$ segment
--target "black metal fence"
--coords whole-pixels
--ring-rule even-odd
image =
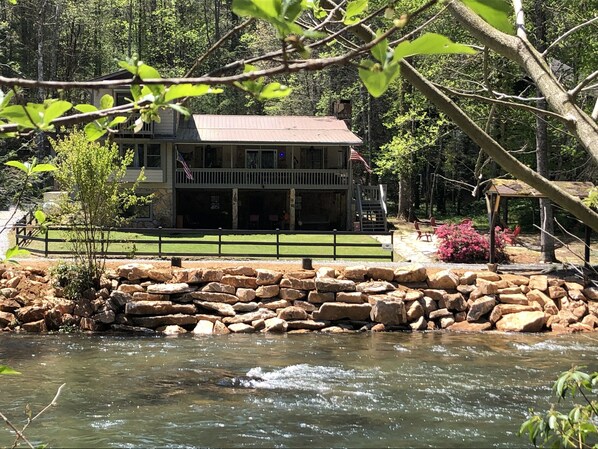
[[[132,258],[142,256],[164,258],[173,256],[195,258],[215,257],[220,258],[273,258],[277,259],[298,258],[383,260],[394,261],[394,239],[392,231],[387,233],[371,233],[344,231],[290,231],[277,229],[273,231],[212,229],[208,230],[168,228],[145,229],[133,228],[119,228],[111,231],[109,250],[102,254],[108,257],[123,257]],[[33,225],[15,225],[15,236],[17,245],[26,248],[33,254],[46,257],[66,255],[72,255],[65,232],[72,228],[62,227],[48,227],[41,230]],[[355,241],[358,236],[375,238],[382,236],[389,237],[389,243],[383,243],[369,239],[365,241]],[[122,233],[135,233],[129,238],[117,238]],[[315,240],[312,236],[320,237]]]

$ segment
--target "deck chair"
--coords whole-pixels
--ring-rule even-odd
[[[416,222],[414,222],[414,227],[416,231],[417,234],[416,238],[417,240],[421,240],[423,235],[426,239],[426,241],[431,241],[431,236],[429,232],[425,230],[422,231],[420,228],[418,223]]]

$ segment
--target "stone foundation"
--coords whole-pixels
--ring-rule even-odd
[[[450,270],[428,272],[425,267],[397,268],[354,266],[343,269],[321,268],[317,271],[303,270],[285,273],[243,266],[213,269],[157,269],[147,264],[127,264],[106,275],[98,291],[90,290],[77,300],[64,299],[60,288],[55,288],[44,271],[29,269],[0,268],[0,329],[33,332],[66,330],[138,332],[176,334],[191,332],[197,335],[262,332],[280,333],[378,331],[419,331],[443,329],[448,331],[563,332],[590,332],[598,329],[598,287],[580,284],[576,279],[562,279],[543,275],[525,276],[493,273],[485,271],[458,274]]]

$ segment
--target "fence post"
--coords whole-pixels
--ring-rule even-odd
[[[280,258],[280,245],[279,247],[280,241],[280,229],[278,228],[276,228],[276,257],[278,261]]]
[[[337,229],[333,229],[333,260],[335,260],[336,262],[337,256]]]
[[[158,229],[158,257],[161,258],[162,258],[162,229],[161,225]]]
[[[390,243],[391,247],[390,251],[390,261],[393,262],[394,260],[394,234],[393,230],[391,230],[389,231],[390,235]]]
[[[218,257],[220,258],[222,255],[222,229],[220,226],[218,229],[219,232],[218,237]]]
[[[50,229],[49,226],[46,230],[44,244],[44,253],[46,258],[48,257],[49,253],[49,237]]]

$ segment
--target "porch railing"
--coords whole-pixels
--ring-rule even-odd
[[[135,132],[134,127],[135,122],[141,115],[137,113],[131,113],[129,118],[126,122],[118,126],[118,133],[122,136],[129,136],[150,135],[154,135],[154,122],[147,123],[143,122],[142,127],[139,131]]]
[[[320,170],[266,169],[257,170],[251,169],[191,169],[192,179],[188,178],[183,169],[178,168],[176,172],[176,184],[180,186],[241,186],[258,187],[269,186],[292,187],[302,186],[335,187],[347,187],[349,183],[349,172],[345,170]]]

